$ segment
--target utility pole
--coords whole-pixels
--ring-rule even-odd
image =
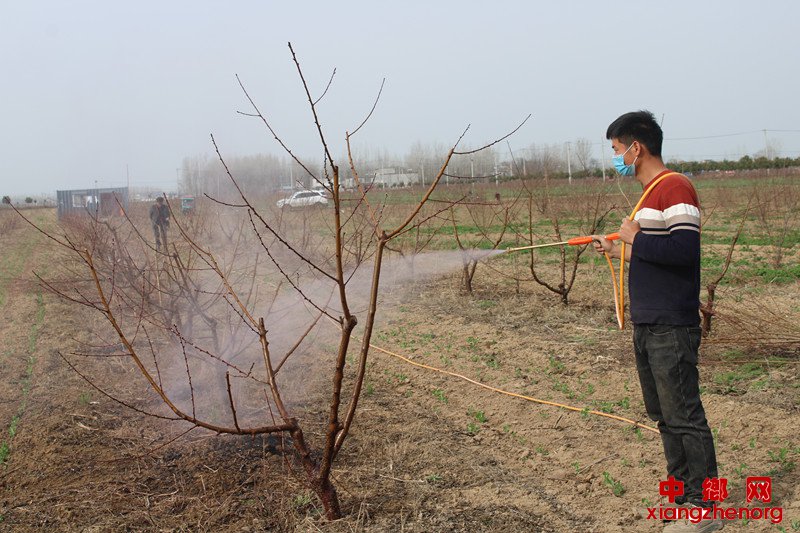
[[[495,181],[495,185],[498,186],[499,178],[498,168],[497,163],[497,156],[498,155],[494,154],[494,167]]]
[[[571,150],[570,148],[571,142],[567,141],[567,157],[568,177],[568,181],[571,185],[572,182],[571,165]]]
[[[424,165],[424,160],[421,160],[421,175],[422,185],[424,188],[425,184]]]
[[[765,129],[761,130],[763,131],[765,142],[765,148],[764,152],[767,159],[771,159],[770,154],[769,141],[768,143],[767,130]]]
[[[470,185],[470,194],[471,196],[475,196],[475,191],[474,187],[475,183],[474,178],[474,160],[472,155],[471,154],[470,159],[471,176]]]
[[[130,181],[129,166],[130,165],[126,164],[126,172],[127,188],[130,189]]]
[[[601,150],[600,148],[601,153],[600,157],[602,172],[603,182],[607,181],[606,180],[605,165],[605,159],[603,147],[605,143],[605,142],[601,137],[601,144],[600,142]]]

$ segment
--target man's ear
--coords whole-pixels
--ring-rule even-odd
[[[631,143],[634,145],[633,149],[635,156],[640,157],[644,156],[644,155],[649,153],[645,145],[638,141],[639,140],[635,140]]]

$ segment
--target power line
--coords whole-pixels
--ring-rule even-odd
[[[672,138],[666,138],[663,140],[673,141],[692,140],[696,140],[716,138],[732,137],[737,136],[748,135],[756,133],[761,133],[765,131],[765,130],[755,130],[743,132],[714,135],[692,137]],[[767,131],[774,131],[772,130],[766,130]]]
[[[687,160],[696,160],[700,158],[716,158],[721,157],[725,158],[736,157],[740,158],[747,155],[752,156],[750,153],[734,152],[733,153],[721,154],[669,154],[669,158],[687,158]],[[780,157],[784,154],[800,154],[800,150],[781,150],[775,152],[775,157]]]
[[[692,137],[670,138],[665,138],[664,140],[674,141],[691,140],[699,140],[706,139],[730,137],[748,135],[759,133],[800,133],[800,130],[790,129],[763,129],[759,130],[754,130],[742,132],[713,135]]]

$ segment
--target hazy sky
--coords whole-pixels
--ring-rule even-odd
[[[414,141],[452,143],[468,123],[472,124],[467,142],[474,144],[503,135],[530,112],[534,118],[510,140],[514,148],[588,138],[599,145],[609,122],[623,112],[647,107],[661,118],[667,139],[751,133],[706,139],[665,141],[664,156],[691,159],[736,157],[765,148],[764,130],[800,130],[798,1],[674,1],[666,2],[530,1],[279,2],[141,1],[0,1],[0,194],[42,194],[63,188],[125,185],[127,164],[132,185],[173,185],[183,157],[212,152],[209,134],[213,133],[225,154],[281,153],[259,122],[235,113],[249,108],[234,77],[237,72],[281,136],[301,154],[319,158],[318,140],[286,42],[292,41],[313,91],[319,95],[335,66],[338,75],[319,110],[335,155],[342,155],[344,131],[355,127],[368,111],[383,77],[388,80],[375,116],[359,134],[358,143],[403,154]],[[769,131],[784,155],[800,156],[800,132]]]

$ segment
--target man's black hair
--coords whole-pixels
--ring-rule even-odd
[[[634,140],[639,142],[645,146],[651,155],[659,157],[661,156],[663,137],[663,133],[654,116],[651,112],[644,110],[634,112],[630,112],[622,115],[610,124],[606,133],[606,138],[610,140],[616,138],[628,147]]]

